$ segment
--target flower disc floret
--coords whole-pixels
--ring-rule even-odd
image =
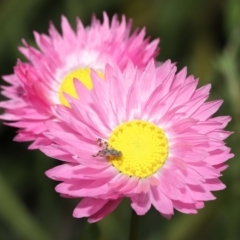
[[[140,120],[133,120],[122,124],[113,130],[110,136],[108,141],[110,146],[111,146],[115,149],[121,150],[122,154],[121,158],[110,158],[109,160],[113,166],[117,168],[121,172],[127,175],[141,178],[145,178],[156,173],[158,169],[162,167],[167,157],[168,153],[168,142],[166,137],[162,129],[155,125],[149,122]]]

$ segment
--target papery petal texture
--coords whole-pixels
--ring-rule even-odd
[[[93,69],[99,72],[104,72],[106,64],[113,65],[117,65],[122,72],[128,61],[132,61],[134,65],[140,68],[144,68],[150,59],[157,56],[159,39],[149,42],[149,38],[145,38],[145,29],[139,30],[135,30],[131,35],[131,20],[127,21],[124,15],[120,22],[115,14],[110,22],[106,13],[103,13],[103,20],[102,24],[94,15],[90,26],[84,27],[80,19],[77,17],[76,26],[76,31],[72,29],[67,19],[63,16],[61,22],[61,27],[62,33],[60,34],[51,22],[48,35],[34,32],[34,37],[38,48],[32,47],[23,39],[23,46],[19,47],[20,52],[27,58],[28,62],[18,61],[14,69],[14,74],[2,77],[4,80],[10,84],[10,86],[2,86],[2,93],[8,100],[0,102],[0,107],[6,111],[0,117],[0,119],[10,121],[10,125],[19,129],[15,141],[34,141],[29,148],[37,148],[45,143],[42,134],[45,130],[45,120],[54,119],[54,115],[52,109],[52,105],[62,103],[59,99],[59,92],[64,78],[70,73],[79,69]]]
[[[174,209],[187,214],[194,214],[204,207],[204,202],[216,199],[212,192],[223,189],[226,187],[219,179],[227,166],[225,162],[234,156],[223,140],[232,133],[223,130],[231,118],[227,116],[223,117],[213,117],[223,101],[206,101],[209,96],[210,84],[197,89],[197,80],[192,76],[187,76],[186,68],[177,73],[176,65],[167,60],[160,66],[155,66],[153,59],[148,64],[144,70],[136,67],[130,61],[122,72],[119,66],[107,65],[104,73],[105,77],[104,82],[93,70],[91,76],[94,88],[90,91],[79,82],[75,82],[75,87],[80,99],[67,95],[70,108],[61,105],[55,106],[55,116],[59,121],[47,123],[45,136],[52,143],[47,146],[39,148],[47,155],[63,161],[63,164],[47,171],[47,176],[60,182],[56,189],[61,195],[76,198],[83,198],[74,211],[74,217],[88,217],[90,222],[99,220],[107,214],[114,210],[123,198],[130,198],[131,206],[138,215],[144,215],[153,205],[162,216],[169,219],[174,213]],[[168,144],[168,153],[162,165],[147,176],[143,177],[125,172],[112,163],[110,158],[103,154],[93,155],[98,152],[99,147],[96,143],[96,138],[109,141],[111,134],[120,126],[134,121],[149,123],[164,131]],[[142,133],[140,131],[137,136],[130,137],[132,142],[136,142]],[[126,150],[120,149],[124,158]],[[110,150],[107,146],[104,150]],[[117,161],[123,161],[122,157]]]

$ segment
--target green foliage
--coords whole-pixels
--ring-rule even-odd
[[[150,1],[140,0],[124,1],[62,0],[24,0],[20,1],[12,0],[0,1],[0,75],[11,74],[17,58],[22,58],[17,48],[21,43],[21,39],[25,38],[30,43],[34,45],[33,30],[46,33],[50,19],[59,27],[61,14],[66,15],[74,27],[77,14],[81,18],[85,25],[89,24],[93,12],[101,18],[103,9],[111,16],[115,13],[126,14],[128,18],[133,18],[134,28],[146,26],[148,35],[161,38],[161,51],[158,61],[169,59],[176,61],[179,69],[188,65],[188,73],[200,78],[200,86],[209,82],[213,85],[211,99],[224,99],[224,103],[220,110],[219,115],[232,115],[233,119],[228,127],[229,130],[235,132],[226,143],[234,150],[235,158],[229,161],[229,168],[224,172],[222,180],[226,183],[228,189],[216,193],[217,199],[212,202],[207,202],[205,208],[199,211],[198,215],[185,215],[177,212],[170,221],[163,218],[152,208],[146,215],[140,218],[140,227],[138,231],[139,240],[153,240],[157,239],[178,240],[226,239],[237,240],[240,235],[240,164],[237,159],[240,155],[239,141],[240,137],[240,21],[240,0],[188,0]],[[73,219],[72,211],[78,200],[64,199],[54,192],[55,183],[44,175],[44,171],[54,166],[57,162],[44,156],[37,151],[28,151],[26,143],[17,143],[12,141],[16,130],[0,124],[0,239],[14,240],[19,239],[29,240],[48,239],[69,240],[73,239],[125,240],[129,232],[130,213],[129,200],[124,201],[117,210],[98,223],[90,225],[85,219]]]

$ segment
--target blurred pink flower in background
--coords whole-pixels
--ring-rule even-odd
[[[224,189],[225,185],[219,180],[222,171],[227,168],[226,161],[234,156],[223,141],[232,133],[223,130],[231,118],[227,116],[212,117],[222,104],[222,100],[206,102],[209,96],[210,84],[197,89],[198,81],[192,76],[187,76],[186,68],[177,73],[175,65],[168,61],[157,67],[152,59],[144,70],[140,70],[130,62],[123,72],[121,67],[107,65],[104,75],[104,81],[96,70],[90,73],[93,86],[91,91],[80,81],[74,78],[74,84],[78,99],[71,94],[63,94],[70,107],[59,104],[54,109],[56,117],[59,121],[49,121],[45,124],[48,131],[44,134],[52,143],[40,148],[46,155],[63,161],[63,164],[47,171],[47,176],[61,182],[55,189],[64,197],[75,198],[83,198],[74,210],[73,217],[87,217],[90,222],[98,221],[116,208],[123,198],[130,198],[131,206],[139,216],[147,213],[152,204],[165,218],[170,218],[174,213],[174,209],[187,214],[194,214],[199,209],[204,207],[204,201],[216,199],[211,192]]]
[[[158,39],[149,43],[149,38],[145,39],[145,29],[140,31],[136,30],[130,35],[131,21],[126,22],[125,16],[122,17],[122,21],[118,22],[116,14],[113,18],[110,25],[107,14],[103,13],[103,24],[93,16],[91,26],[84,28],[80,19],[77,19],[77,28],[76,32],[71,28],[66,18],[62,17],[61,27],[62,29],[62,35],[57,31],[52,23],[50,24],[49,35],[41,34],[34,32],[35,40],[40,50],[28,45],[23,39],[24,47],[19,48],[21,52],[29,60],[26,62],[18,61],[14,69],[14,74],[2,77],[6,82],[10,83],[10,86],[2,86],[2,95],[10,99],[5,101],[0,102],[0,107],[6,110],[0,118],[8,121],[8,125],[19,128],[17,136],[15,138],[16,141],[34,141],[30,148],[36,148],[40,145],[46,143],[42,135],[45,130],[45,121],[54,118],[51,107],[55,104],[69,105],[68,104],[63,94],[64,91],[77,97],[73,83],[73,79],[81,79],[89,91],[92,87],[90,76],[90,69],[94,69],[102,78],[106,64],[117,64],[122,71],[130,59],[138,68],[144,68],[150,59],[158,54]]]

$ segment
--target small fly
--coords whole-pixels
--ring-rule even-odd
[[[96,141],[98,145],[101,149],[97,154],[91,156],[95,157],[99,156],[101,157],[118,158],[122,156],[122,152],[112,148],[110,148],[107,142],[102,140],[101,138],[97,138]]]

